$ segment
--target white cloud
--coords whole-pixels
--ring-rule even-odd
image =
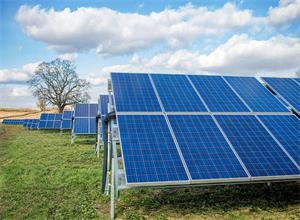
[[[19,82],[23,82],[29,79],[32,74],[33,74],[35,69],[41,62],[37,62],[35,63],[30,63],[25,65],[21,68],[19,69],[15,68],[11,69],[0,69],[0,83],[10,83]]]
[[[260,76],[264,75],[273,76],[286,76],[295,77],[300,68],[300,40],[297,38],[285,37],[280,35],[266,40],[255,40],[251,39],[246,35],[235,35],[225,43],[220,45],[210,53],[206,54],[202,54],[198,52],[192,52],[185,50],[180,50],[173,52],[160,53],[149,59],[142,59],[135,54],[131,60],[131,64],[107,66],[101,69],[101,76],[93,79],[95,85],[99,82],[104,83],[111,72],[150,72],[173,73],[219,74],[228,75],[245,75]],[[141,61],[136,63],[136,60]]]
[[[296,19],[300,17],[300,0],[280,0],[279,5],[278,7],[271,7],[269,8],[267,20],[269,24],[274,25],[279,25],[284,24],[291,21]]]
[[[48,10],[37,6],[31,7],[23,5],[19,8],[16,19],[20,24],[26,34],[35,39],[46,43],[51,48],[66,53],[82,52],[87,50],[94,49],[101,55],[112,55],[130,53],[149,48],[159,43],[168,43],[169,46],[177,48],[192,42],[192,41],[201,37],[214,36],[218,36],[229,31],[235,31],[243,28],[244,31],[263,30],[262,28],[271,26],[284,25],[300,17],[300,0],[281,0],[278,6],[269,8],[268,16],[264,17],[253,17],[251,10],[240,9],[233,3],[227,3],[222,7],[215,10],[210,10],[206,7],[197,7],[190,4],[175,9],[167,8],[159,12],[155,12],[145,15],[137,13],[123,13],[107,8],[102,8],[82,7],[72,11],[69,7],[59,11],[52,8]]]
[[[29,89],[27,86],[21,86],[19,85],[11,89],[10,93],[9,95],[14,97],[18,97],[31,96]]]
[[[216,10],[212,11],[205,7],[196,7],[190,4],[176,9],[172,9],[168,8],[160,12],[153,12],[147,15],[135,13],[123,13],[106,8],[88,8],[82,7],[72,11],[68,8],[61,11],[57,11],[53,9],[48,10],[44,9],[39,6],[32,7],[26,6],[21,6],[18,11],[16,18],[21,25],[23,29],[30,37],[48,44],[50,48],[60,51],[69,53],[82,51],[96,48],[97,52],[102,55],[110,55],[126,53],[131,53],[138,50],[148,48],[156,44],[165,42],[174,47],[187,43],[196,38],[203,35],[211,35],[223,33],[227,31],[242,27],[250,23],[252,16],[250,10],[239,10],[233,3],[228,3]]]
[[[56,58],[58,58],[71,61],[75,61],[78,57],[78,53],[65,53],[60,55]]]

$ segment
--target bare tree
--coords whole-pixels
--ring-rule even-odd
[[[37,105],[40,109],[41,111],[45,111],[46,110],[46,106],[45,101],[44,99],[39,99],[37,103]]]
[[[61,113],[65,107],[65,106],[88,101],[89,97],[87,90],[89,89],[90,84],[85,80],[79,79],[77,74],[75,70],[75,65],[71,61],[59,59],[57,59],[48,63],[46,62],[39,64],[33,76],[28,82],[32,91],[34,96],[40,99],[44,100],[46,105],[51,105],[56,106]]]

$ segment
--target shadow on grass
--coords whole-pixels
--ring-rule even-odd
[[[180,215],[192,214],[223,213],[250,207],[250,212],[254,212],[257,210],[268,210],[273,209],[286,210],[290,204],[299,204],[299,200],[300,196],[299,191],[299,183],[293,182],[287,182],[285,183],[273,183],[269,186],[266,184],[253,184],[237,185],[217,186],[203,187],[168,189],[149,189],[129,190],[129,192],[124,192],[123,197],[120,202],[119,213],[125,215],[127,210],[135,210],[139,209],[142,213],[176,213]]]

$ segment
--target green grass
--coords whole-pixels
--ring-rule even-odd
[[[14,126],[9,126],[4,129],[0,127],[0,219],[109,219],[109,198],[101,194],[101,159],[96,159],[93,143],[87,139],[76,139],[75,145],[70,146],[70,134],[66,133],[62,134],[54,132],[36,131],[30,131]],[[121,191],[121,196],[117,206],[117,218],[124,219],[262,219],[300,219],[299,188],[298,183],[274,183],[270,187],[265,184],[230,186],[219,186],[173,189],[134,189]]]

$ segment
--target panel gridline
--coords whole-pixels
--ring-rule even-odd
[[[220,76],[202,76],[190,75],[189,77],[199,93],[204,100],[211,112],[249,112],[248,108],[247,108],[239,98]]]
[[[292,105],[299,113],[300,111],[300,84],[299,86],[296,82],[289,78],[279,78],[263,77],[264,81],[268,84],[280,94],[283,98],[287,100],[291,106]]]
[[[256,116],[236,115],[217,115],[216,118],[222,128],[250,173],[252,177],[267,176],[294,175],[300,174],[297,168],[279,146],[255,117]]]
[[[234,89],[243,99],[254,112],[288,112],[288,109],[275,97],[260,83],[253,77],[237,77],[228,76],[224,77],[227,81]]]
[[[207,111],[205,107],[195,91],[188,80],[185,75],[155,74],[151,74],[151,78],[153,79],[156,89],[164,107],[165,111],[170,112],[203,112]]]
[[[187,181],[188,178],[168,127],[164,117],[160,115],[123,115],[117,116],[122,146],[122,153],[126,170],[127,183],[157,182],[170,181]]]
[[[286,150],[296,162],[300,165],[300,121],[296,116],[292,115],[262,115],[264,116],[259,116],[259,117],[280,143],[283,145]]]
[[[116,73],[112,73],[111,75],[113,86],[114,95],[116,106],[115,106],[118,112],[153,112],[157,111],[161,112],[160,106],[154,91],[148,75],[146,74],[132,74]]]
[[[210,115],[169,115],[168,117],[187,165],[193,180],[228,178],[236,178],[247,177],[246,173],[223,136],[219,129]]]

